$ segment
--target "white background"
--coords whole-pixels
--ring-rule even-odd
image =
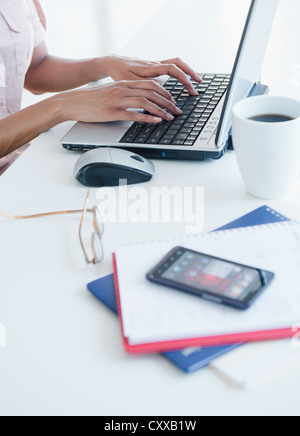
[[[160,355],[135,357],[127,355],[122,346],[119,323],[116,317],[86,291],[87,283],[111,271],[111,251],[121,244],[181,235],[185,226],[111,225],[106,226],[104,238],[105,254],[104,264],[94,267],[85,266],[78,238],[79,216],[20,222],[2,219],[0,227],[0,253],[1,275],[0,298],[0,322],[6,326],[7,347],[0,349],[0,414],[132,415],[256,415],[263,414],[278,415],[299,414],[300,373],[298,368],[250,393],[230,388],[207,368],[189,376],[181,372]],[[146,58],[180,56],[203,71],[227,71],[231,68],[243,24],[238,12],[244,9],[245,0],[170,0],[167,7],[123,50],[125,54]],[[22,214],[82,207],[87,191],[73,179],[73,169],[78,155],[62,150],[60,139],[69,127],[68,123],[40,136],[30,148],[0,180],[1,211]],[[156,176],[146,187],[200,186],[205,188],[205,230],[212,230],[264,204],[248,195],[241,180],[233,153],[228,153],[222,160],[204,162],[155,162]],[[52,13],[53,23],[48,19],[47,43],[54,54],[72,57],[85,57],[117,50],[129,40],[123,32],[106,50],[92,46],[96,31],[82,16],[92,11],[89,1],[45,0],[47,15]],[[272,36],[263,72],[264,81],[271,86],[271,92],[299,97],[300,88],[293,70],[300,61],[299,45],[300,35],[300,0],[282,0]],[[286,214],[300,216],[300,182],[286,198],[268,205]],[[146,16],[136,8],[132,20],[142,26],[151,14]],[[118,35],[126,20],[120,11],[114,29]],[[135,0],[135,4],[149,7],[157,2]],[[72,18],[76,4],[79,8],[78,20]],[[96,201],[96,191],[92,190],[91,204]],[[119,0],[118,5],[131,4],[125,0]],[[129,25],[130,35],[138,30]],[[171,6],[177,8],[169,18]],[[197,36],[197,44],[193,43],[192,35]],[[113,0],[108,0],[106,4],[118,4]],[[208,10],[209,15],[203,19],[203,13]]]
[[[108,55],[119,51],[152,16],[165,2],[165,0],[67,0],[40,0],[40,3],[45,13],[47,22],[47,42],[50,51],[56,55],[71,58]]]

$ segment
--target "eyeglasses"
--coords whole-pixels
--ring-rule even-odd
[[[104,254],[103,249],[102,241],[102,237],[104,233],[104,227],[99,210],[95,205],[92,209],[87,209],[89,199],[90,191],[88,191],[81,217],[79,229],[79,236],[80,242],[87,264],[92,264],[96,265],[98,263],[102,262]],[[94,259],[90,260],[85,249],[82,236],[82,228],[86,212],[90,212],[93,213],[93,223],[94,231],[91,237],[91,246]]]
[[[18,220],[22,220],[40,218],[52,216],[68,215],[73,214],[82,213],[79,228],[79,238],[80,242],[84,255],[87,264],[93,264],[95,265],[102,262],[104,255],[102,241],[102,237],[104,233],[104,227],[99,210],[95,205],[92,209],[87,209],[90,195],[90,191],[88,190],[84,205],[84,208],[80,210],[71,210],[67,211],[53,212],[31,215],[22,216],[18,216],[0,212],[0,216]],[[91,243],[92,259],[88,256],[83,239],[83,227],[84,219],[87,213],[93,213],[93,226],[94,230],[91,236]]]

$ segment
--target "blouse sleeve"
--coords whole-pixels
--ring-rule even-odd
[[[34,32],[34,46],[36,47],[42,43],[44,41],[45,37],[45,30],[41,22],[39,17],[35,6],[33,2],[33,0],[28,0],[31,19]]]

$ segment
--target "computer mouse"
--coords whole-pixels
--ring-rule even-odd
[[[132,152],[115,148],[104,147],[89,151],[80,157],[75,166],[74,171],[75,178],[82,184],[89,187],[114,187],[120,185],[120,180],[127,180],[127,184],[129,185],[147,182],[151,180],[155,172],[155,168],[152,162]]]

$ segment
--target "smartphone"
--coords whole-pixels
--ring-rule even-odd
[[[241,310],[246,310],[250,308],[255,301],[265,290],[276,276],[271,272],[247,266],[180,247],[176,247],[167,254],[158,265],[147,274],[146,278],[152,282],[174,288],[178,290],[190,293],[215,303],[228,305]]]

